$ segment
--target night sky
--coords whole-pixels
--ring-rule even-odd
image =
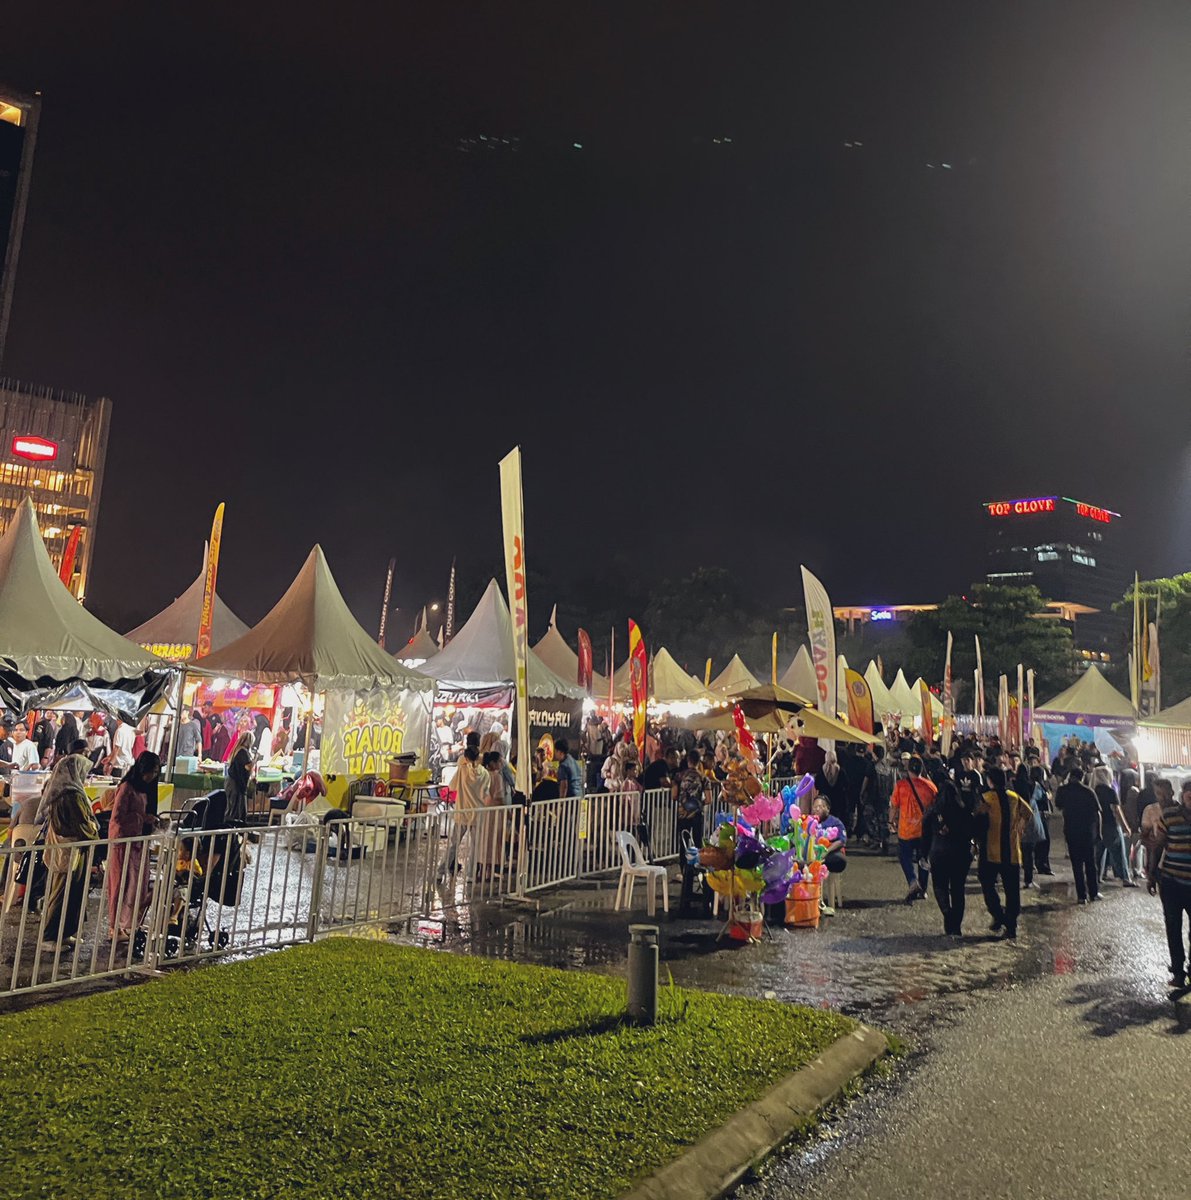
[[[249,622],[260,618],[319,540],[356,615],[374,627],[387,559],[396,554],[398,621],[443,590],[452,554],[465,575],[499,559],[498,458],[519,441],[525,450],[528,557],[537,571],[556,576],[606,564],[608,587],[713,563],[751,572],[768,599],[800,604],[799,562],[819,572],[837,602],[922,602],[962,588],[981,571],[981,500],[1057,492],[1123,511],[1142,575],[1191,568],[1191,7],[1186,1],[946,3],[321,4],[255,2],[235,5],[35,4],[5,13],[0,78],[43,93],[43,112],[6,366],[14,377],[112,397],[115,407],[91,603],[125,627],[161,608],[196,575],[214,504],[228,501],[219,591]],[[533,596],[540,621],[551,597]]]

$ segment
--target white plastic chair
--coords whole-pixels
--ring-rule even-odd
[[[661,865],[651,865],[647,863],[638,841],[632,833],[627,831],[617,831],[616,842],[622,864],[615,905],[616,911],[623,907],[631,909],[633,886],[636,879],[644,879],[647,885],[647,913],[652,917],[656,911],[655,883],[660,882],[664,912],[669,913],[668,897],[667,868]]]
[[[40,831],[40,827],[30,822],[10,827],[8,844],[14,848],[14,853],[6,857],[8,870],[2,912],[7,913],[14,905],[18,885],[17,878],[20,863],[24,856],[16,853],[15,848],[23,846],[32,847]]]
[[[837,910],[843,908],[844,902],[842,883],[842,872],[829,872],[825,884],[823,895],[824,902],[830,907]]]

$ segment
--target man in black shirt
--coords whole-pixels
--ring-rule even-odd
[[[676,749],[671,748],[665,751],[664,756],[659,756],[645,769],[640,778],[641,785],[644,791],[670,786],[678,772],[679,764],[679,755]]]
[[[1055,802],[1064,819],[1064,832],[1074,872],[1078,902],[1083,905],[1101,898],[1098,885],[1098,875],[1095,857],[1095,847],[1101,832],[1101,807],[1095,792],[1085,784],[1083,770],[1078,766],[1072,766],[1065,783],[1058,789]]]

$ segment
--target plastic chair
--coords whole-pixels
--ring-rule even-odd
[[[667,871],[665,866],[648,864],[635,836],[629,831],[617,831],[616,842],[622,864],[615,904],[616,911],[623,907],[631,909],[633,886],[636,879],[644,879],[647,885],[647,914],[653,916],[656,911],[655,883],[660,882],[664,912],[669,913]]]
[[[9,831],[8,844],[15,849],[12,854],[6,856],[8,875],[4,896],[2,912],[7,913],[13,906],[18,885],[17,880],[20,862],[24,856],[16,853],[16,848],[22,846],[32,847],[40,831],[40,827],[31,823],[14,825]]]
[[[837,910],[844,906],[844,899],[842,885],[842,872],[828,872],[823,898],[825,903],[830,907]]]

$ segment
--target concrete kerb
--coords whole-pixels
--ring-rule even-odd
[[[870,1067],[890,1049],[885,1035],[864,1025],[834,1042],[819,1058],[779,1082],[767,1094],[735,1114],[726,1124],[718,1127],[680,1156],[637,1185],[620,1200],[717,1200],[738,1185],[745,1176],[799,1132],[824,1104],[838,1096],[848,1083]]]

